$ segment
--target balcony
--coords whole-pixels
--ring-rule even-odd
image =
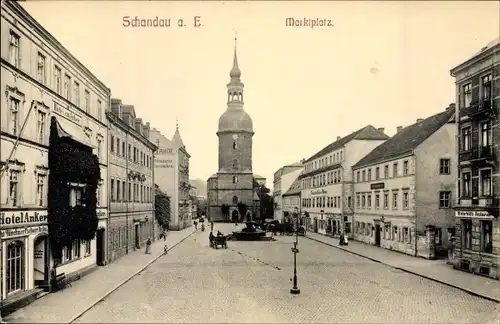
[[[459,110],[459,118],[467,117],[475,119],[485,118],[490,119],[496,115],[495,102],[490,100],[482,100],[484,101],[469,104],[469,107],[461,108]]]
[[[461,162],[470,161],[468,162],[477,161],[488,161],[495,162],[496,155],[495,153],[494,146],[491,145],[487,146],[474,147],[470,150],[464,151],[459,152],[459,161]]]

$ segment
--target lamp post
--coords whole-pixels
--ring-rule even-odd
[[[295,221],[296,225],[295,231],[295,235],[294,248],[293,246],[292,251],[294,254],[294,271],[293,282],[293,286],[290,290],[291,295],[292,294],[300,294],[300,290],[297,285],[297,266],[296,264],[298,249],[297,250],[298,238],[299,227],[298,220],[299,215],[298,212],[298,207],[295,207],[294,210]]]

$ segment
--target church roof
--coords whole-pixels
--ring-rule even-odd
[[[253,133],[253,122],[251,118],[242,108],[240,109],[229,108],[220,116],[219,121],[218,130],[219,132],[230,131],[244,131]]]
[[[233,64],[232,68],[230,72],[230,76],[232,79],[235,78],[239,79],[241,76],[241,72],[238,65],[237,55],[236,44],[235,44],[233,60]]]

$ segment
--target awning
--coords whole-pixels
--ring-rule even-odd
[[[75,124],[62,118],[56,117],[57,128],[59,137],[65,137],[70,138],[93,149],[97,147],[92,144],[88,136],[82,130],[81,126]]]

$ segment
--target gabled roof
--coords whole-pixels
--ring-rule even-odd
[[[183,142],[178,128],[177,127],[172,140],[176,146],[177,145],[179,147],[184,147],[184,143]]]
[[[301,177],[297,177],[290,187],[283,195],[284,196],[296,195],[301,193],[301,182],[300,178]],[[300,176],[300,174],[298,175]]]
[[[371,125],[368,125],[330,144],[321,150],[305,161],[308,162],[322,156],[334,151],[342,147],[352,140],[385,140],[389,138],[388,136]]]
[[[422,121],[406,127],[389,139],[377,147],[352,167],[357,168],[374,164],[411,153],[423,142],[441,127],[450,121],[454,120],[455,109],[447,109],[447,110],[427,118]]]

